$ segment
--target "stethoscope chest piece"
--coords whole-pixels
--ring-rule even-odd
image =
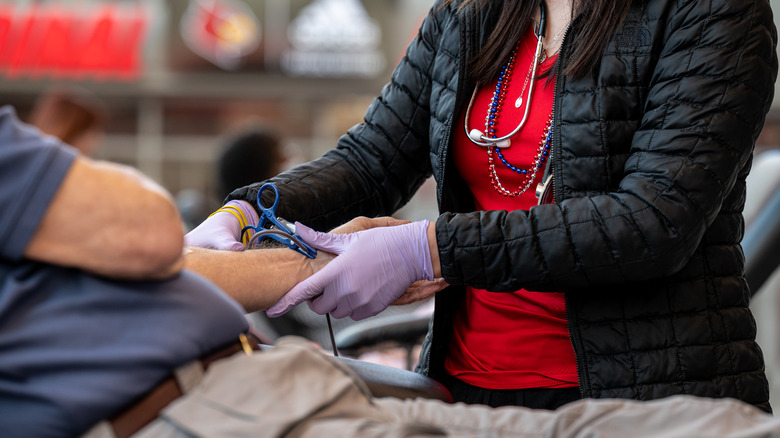
[[[511,140],[507,138],[494,143],[490,141],[490,143],[483,141],[483,138],[486,138],[483,132],[475,128],[470,131],[468,135],[471,140],[476,144],[480,146],[486,147],[493,146],[500,148],[506,148],[511,146]]]

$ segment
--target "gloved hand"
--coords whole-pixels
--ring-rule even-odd
[[[428,220],[403,225],[374,228],[350,234],[330,234],[317,232],[296,222],[296,231],[306,242],[316,249],[337,254],[336,258],[318,272],[294,287],[266,312],[271,318],[282,315],[301,302],[310,300],[309,307],[318,314],[328,313],[337,318],[350,317],[356,321],[375,315],[385,309],[405,291],[415,280],[433,280],[433,269],[427,235]]]
[[[245,245],[241,240],[241,230],[248,225],[257,226],[259,219],[258,213],[247,201],[231,200],[215,212],[194,229],[184,236],[184,245],[222,250],[241,251],[245,249]]]

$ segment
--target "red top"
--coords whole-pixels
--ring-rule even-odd
[[[467,287],[466,299],[455,316],[449,356],[445,359],[445,367],[449,374],[471,385],[489,389],[512,389],[570,387],[577,385],[576,362],[567,327],[564,297],[562,293],[545,293],[522,290],[511,293],[496,293]],[[535,189],[542,176],[544,165],[538,172],[535,180],[525,193],[517,197],[504,196],[494,189],[489,171],[487,147],[477,146],[469,140],[463,128],[464,111],[455,132],[453,151],[456,168],[468,185],[474,197],[476,210],[527,210],[536,203]],[[511,146],[502,150],[505,159],[518,169],[529,169],[538,152],[543,132],[552,112],[554,85],[545,78],[535,82],[528,120],[520,132],[511,138]],[[523,118],[524,102],[517,108],[515,104],[522,91],[525,78],[529,73],[537,40],[529,28],[519,48],[502,109],[497,119],[496,136],[508,135]],[[471,113],[467,129],[485,131],[485,120],[492,95],[496,87],[497,80],[479,89]],[[520,188],[526,177],[509,169],[494,153],[493,160],[501,185],[512,193]],[[555,61],[554,57],[547,60],[538,68],[537,75]],[[522,99],[527,97],[527,88]]]

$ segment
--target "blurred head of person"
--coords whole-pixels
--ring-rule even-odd
[[[107,117],[107,110],[99,99],[85,90],[77,89],[56,89],[43,94],[37,101],[31,113],[29,122],[45,133],[56,137],[73,146],[83,154],[88,156],[93,155],[99,146]]]
[[[279,138],[267,128],[260,126],[255,126],[241,130],[230,138],[219,156],[217,164],[218,195],[219,199],[223,199],[234,189],[267,179],[276,175],[282,171],[286,159],[281,147]]]

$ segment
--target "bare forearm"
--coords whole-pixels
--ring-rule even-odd
[[[290,249],[266,249],[236,252],[213,250],[188,246],[185,251],[185,267],[209,279],[237,301],[249,312],[266,309],[277,301],[296,284],[311,275],[331,258],[328,254],[320,252],[314,261]]]

